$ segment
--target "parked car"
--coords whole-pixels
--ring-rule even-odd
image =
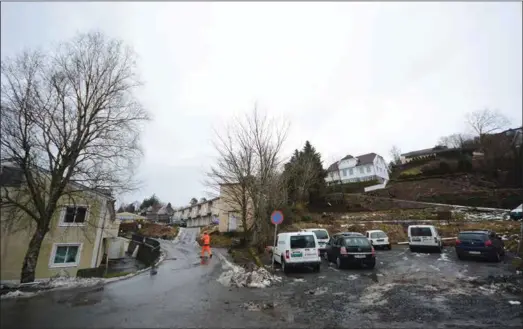
[[[370,268],[374,268],[376,263],[376,256],[374,248],[366,237],[361,234],[357,235],[348,235],[341,234],[333,236],[329,243],[329,247],[326,251],[325,257],[328,262],[335,262],[337,267],[341,269],[346,267],[350,264],[356,264],[361,266],[365,266]]]
[[[326,244],[329,242],[330,238],[328,231],[322,228],[313,228],[309,229],[305,229],[301,231],[312,232],[315,234],[319,244],[320,256],[323,255],[326,249]]]
[[[181,224],[180,222],[179,227],[183,227],[186,228],[187,226],[187,225],[186,221],[182,220],[181,219]]]
[[[412,225],[408,227],[408,236],[409,248],[412,252],[421,249],[431,249],[441,253],[443,248],[442,241],[438,231],[435,226],[431,225]]]
[[[340,232],[333,235],[332,235],[329,241],[325,246],[325,250],[323,254],[325,260],[329,261],[327,253],[329,249],[331,249],[333,245],[333,243],[338,237],[343,236],[358,236],[363,237],[364,235],[358,232]]]
[[[463,259],[467,257],[477,257],[484,258],[498,262],[501,261],[502,257],[505,255],[504,244],[503,240],[493,231],[461,231],[458,235],[456,242],[455,248],[458,259]]]
[[[319,272],[321,265],[321,259],[319,251],[319,244],[316,235],[312,232],[302,232],[290,232],[278,234],[276,244],[272,250],[273,251],[272,255],[274,262],[280,265],[285,273],[288,273],[292,268],[301,267],[312,267],[315,272]]]
[[[386,233],[380,230],[370,230],[365,232],[365,235],[369,240],[374,247],[377,248],[391,249],[391,245],[389,239],[389,238]]]

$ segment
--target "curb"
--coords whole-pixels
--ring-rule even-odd
[[[150,270],[152,266],[156,267],[160,265],[165,259],[165,255],[166,255],[164,251],[162,251],[160,256],[158,260],[154,265],[129,274],[124,276],[112,278],[104,279],[102,277],[102,282],[103,284],[107,284],[128,279],[143,273]]]

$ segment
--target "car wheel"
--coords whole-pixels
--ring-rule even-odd
[[[286,265],[286,263],[284,259],[282,259],[281,265],[282,271],[286,274],[288,274],[290,271],[290,267]]]
[[[376,263],[375,259],[373,260],[369,263],[367,265],[368,268],[373,269],[375,267]]]
[[[388,244],[387,247],[388,250],[391,250],[391,244]]]
[[[320,269],[321,267],[319,263],[317,266],[316,264],[313,268],[313,271],[316,272],[320,272]]]
[[[501,260],[501,256],[499,252],[496,252],[494,255],[494,261],[496,262],[500,262]]]
[[[411,252],[415,252],[416,251],[415,247],[411,246],[409,246],[409,248]]]
[[[342,261],[339,256],[336,259],[336,265],[338,269],[342,269],[343,268],[343,264]]]
[[[463,260],[464,258],[464,256],[459,253],[456,253],[457,257],[459,260]]]
[[[324,252],[324,259],[329,263],[330,262],[329,257],[327,252]]]
[[[442,246],[438,246],[436,250],[437,253],[442,253]]]

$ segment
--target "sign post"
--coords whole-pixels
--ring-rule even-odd
[[[272,212],[271,217],[271,222],[275,225],[274,236],[274,240],[272,250],[272,267],[274,267],[274,249],[276,248],[277,236],[277,229],[278,225],[282,223],[284,218],[284,216],[282,212],[278,210],[276,210]]]

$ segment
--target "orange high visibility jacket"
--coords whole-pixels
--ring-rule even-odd
[[[206,246],[210,245],[210,236],[211,235],[205,234],[203,236],[203,245]]]

